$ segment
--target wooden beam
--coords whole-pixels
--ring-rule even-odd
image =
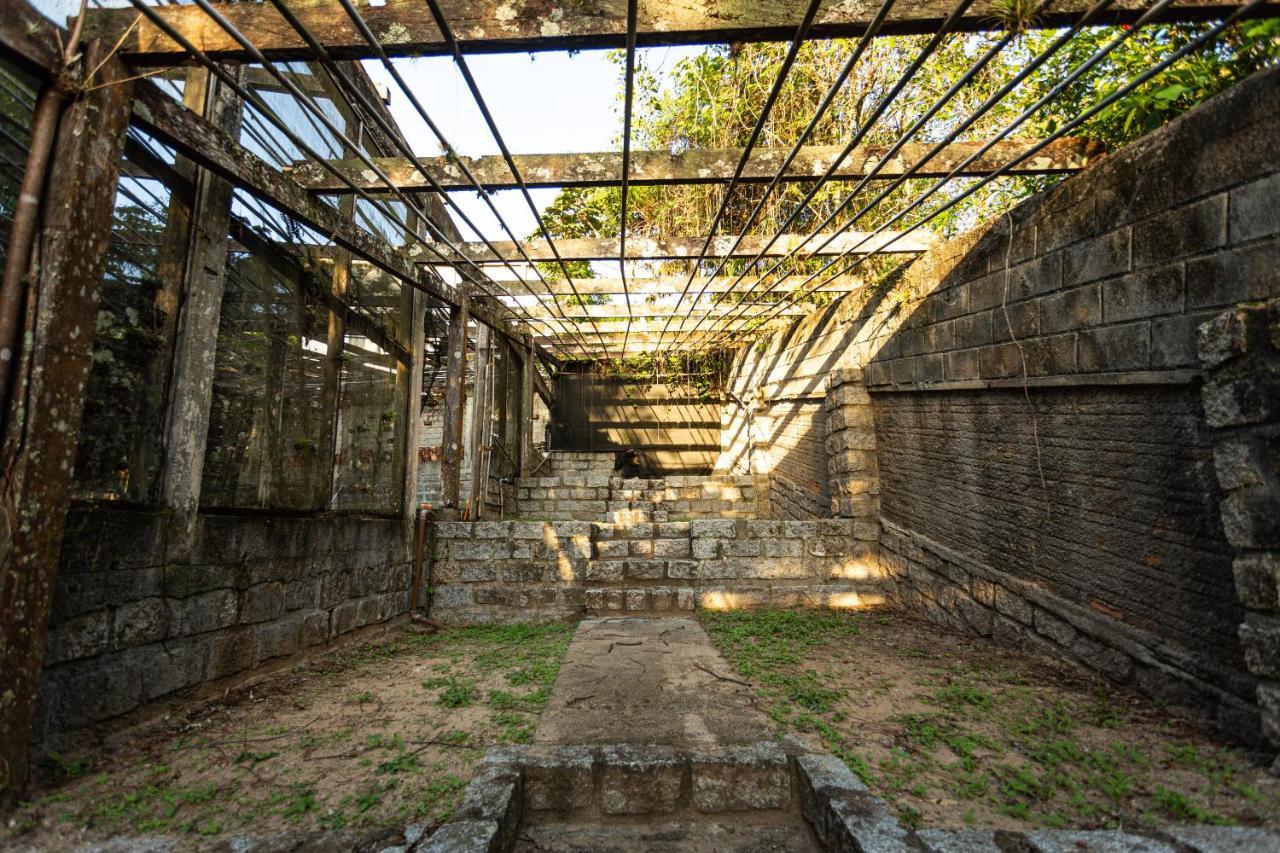
[[[532,342],[528,340],[526,348],[517,350],[521,362],[519,412],[518,418],[519,442],[517,477],[531,477],[534,464],[534,451],[533,418],[535,387],[535,378],[537,374]]]
[[[461,164],[465,163],[486,190],[518,189],[518,185],[501,156],[452,159],[443,157],[419,158],[418,165],[404,158],[378,158],[374,160],[395,186],[403,190],[430,190],[424,170],[447,190],[473,190]],[[729,182],[742,153],[738,150],[692,150],[677,154],[658,151],[635,151],[630,156],[630,183],[634,185],[685,185]],[[514,155],[522,178],[529,187],[588,187],[618,184],[622,166],[620,153],[604,153]],[[329,161],[351,184],[344,183],[317,162],[301,161],[285,171],[307,189],[325,193],[353,193],[353,186],[367,191],[390,192],[390,188],[358,159]],[[1103,154],[1104,146],[1091,140],[1061,137],[1008,172],[1012,174],[1052,174],[1078,171]],[[821,179],[844,146],[803,147],[781,179],[789,182]],[[1034,139],[1002,140],[957,174],[964,176],[985,176],[1013,161],[1041,141]],[[913,174],[922,178],[945,177],[987,143],[980,140],[949,143]],[[754,150],[739,179],[743,182],[766,182],[774,177],[790,152],[789,148],[763,148]],[[856,148],[833,174],[835,180],[857,180],[868,174],[891,146],[867,145]],[[896,178],[925,157],[933,146],[925,143],[907,143],[876,173],[878,177]]]
[[[593,334],[587,337],[586,347],[597,345],[601,336],[611,346],[627,337],[634,338],[638,336],[641,341],[658,342],[665,327],[667,335],[691,332],[713,333],[725,328],[714,320],[702,320],[697,317],[686,320],[674,320],[668,325],[664,320],[631,321],[629,333],[625,321],[598,322],[599,336]],[[539,329],[534,332],[534,342],[556,342],[571,350],[582,347],[574,344],[580,338],[554,329]],[[763,324],[775,324],[781,322],[790,322],[788,317],[770,317]],[[733,326],[746,325],[750,317],[734,318]],[[756,330],[749,328],[743,330],[743,334]],[[666,341],[670,344],[671,338],[667,337]]]
[[[4,687],[0,692],[0,807],[14,804],[27,781],[28,757],[47,629],[57,579],[66,512],[70,501],[82,419],[85,388],[91,365],[95,324],[131,98],[130,70],[110,55],[109,45],[91,43],[83,54],[80,69],[98,67],[97,85],[62,105],[39,209],[40,219],[26,299],[27,330],[15,367],[0,456],[0,664]]]
[[[719,276],[709,280],[703,276],[695,277],[691,285],[687,276],[668,276],[652,278],[627,278],[626,291],[633,297],[653,295],[679,295],[683,293],[690,299],[701,292],[708,294],[762,292],[768,287],[768,282],[761,283],[759,276],[745,276],[738,282],[734,276]],[[573,287],[563,281],[554,281],[544,284],[540,281],[528,281],[524,285],[513,282],[503,282],[514,295],[549,295],[567,297],[573,296],[575,287],[578,295],[624,295],[622,278],[579,278],[573,280]],[[866,287],[868,281],[858,276],[839,276],[817,288],[816,293],[846,293],[859,291]],[[787,292],[801,282],[802,278],[794,277],[785,281],[776,292]]]
[[[816,249],[832,235],[820,234],[806,240],[807,235],[782,235],[765,252],[763,257],[776,257],[787,254],[794,248],[801,247],[797,254],[821,256],[837,255],[862,243],[854,255],[868,254],[880,246],[889,254],[925,252],[937,242],[931,231],[917,229],[901,239],[897,239],[902,232],[885,231],[864,242],[867,232],[848,232],[838,235],[825,247],[815,253],[805,249]],[[627,241],[627,260],[673,260],[697,258],[706,238],[699,235],[657,239],[629,237]],[[446,261],[422,258],[426,250],[411,252],[421,263],[457,265],[469,260],[479,263],[495,263],[504,260],[522,263],[523,257],[511,241],[491,241],[502,257],[496,257],[483,241],[460,244],[461,256],[441,245]],[[553,241],[561,258],[566,261],[618,259],[620,246],[617,238],[566,238]],[[735,258],[752,258],[764,248],[768,237],[748,235],[730,255]],[[533,261],[554,261],[555,257],[544,239],[522,242],[523,252]],[[735,236],[727,235],[714,239],[706,255],[711,259],[721,257],[731,249]]]
[[[443,11],[464,52],[514,52],[625,47],[627,4],[621,0],[583,0],[579,2],[511,0],[442,0]],[[782,40],[791,39],[806,7],[802,0],[763,0],[729,3],[712,0],[640,0],[638,11],[638,46]],[[382,6],[361,4],[361,14],[390,56],[406,56],[449,52],[433,20],[429,7],[420,0],[389,0]],[[161,65],[181,63],[186,54],[156,26],[131,8],[90,10],[86,31],[113,43],[123,36],[122,53],[135,64]],[[216,4],[221,14],[270,58],[312,58],[306,43],[270,4],[223,3]],[[299,19],[336,58],[369,59],[376,56],[339,4],[309,0],[292,4]],[[156,11],[166,22],[211,58],[250,60],[238,43],[195,5],[157,6]],[[955,6],[947,0],[903,0],[893,7],[880,30],[884,35],[934,32]],[[811,38],[851,37],[863,34],[878,4],[871,3],[825,3],[811,31]],[[1218,19],[1242,6],[1245,0],[1184,0],[1165,11],[1162,21]],[[958,21],[958,31],[988,31],[1001,28],[997,0],[976,0]],[[1060,0],[1031,24],[1037,27],[1059,27],[1070,23],[1094,3],[1090,0]],[[1123,23],[1135,21],[1150,5],[1148,0],[1117,0],[1107,14],[1098,17],[1098,23]],[[1256,10],[1257,16],[1275,15],[1280,6],[1270,1]]]
[[[624,304],[615,303],[600,305],[568,305],[561,308],[563,314],[538,306],[525,306],[520,309],[522,319],[535,329],[565,324],[561,317],[576,325],[591,319],[631,319],[676,317],[681,318],[710,318],[741,314],[748,316],[769,313],[784,317],[806,316],[814,311],[811,306],[795,305],[782,305],[770,302],[722,303],[714,305],[692,307],[691,299],[678,306],[674,304],[650,304],[642,300],[633,300],[630,309]]]
[[[60,29],[25,0],[0,0],[0,58],[15,63],[28,73],[41,76],[50,75],[60,72],[62,68]]]
[[[455,304],[456,296],[440,283],[421,273],[410,260],[427,252],[421,247],[393,247],[380,237],[345,219],[337,209],[315,199],[295,182],[240,145],[231,137],[171,99],[150,81],[139,81],[134,106],[134,121],[154,136],[197,163],[331,238],[341,247],[447,304]],[[472,316],[504,334],[509,331],[503,326],[514,318],[500,308],[495,314],[490,309],[478,307]]]
[[[459,513],[460,476],[463,459],[463,415],[465,404],[465,382],[467,351],[467,335],[469,300],[463,289],[458,304],[451,306],[448,329],[446,375],[442,432],[441,489],[441,516],[443,520],[456,520]]]

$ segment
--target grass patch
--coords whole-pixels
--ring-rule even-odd
[[[1159,725],[1160,713],[1083,676],[1079,687],[1044,678],[1033,663],[974,638],[960,637],[895,614],[863,616],[821,611],[754,610],[699,614],[709,636],[740,675],[749,680],[762,708],[781,730],[819,740],[895,810],[905,825],[972,825],[1017,828],[1097,828],[1174,822],[1280,824],[1280,788],[1242,755],[1204,739],[1182,740],[1171,724]]]
[[[0,848],[10,842],[40,848],[59,847],[69,828],[91,840],[109,835],[157,833],[190,837],[178,847],[194,846],[232,834],[402,826],[410,822],[440,823],[452,813],[488,744],[530,742],[576,625],[555,624],[530,626],[485,626],[424,635],[405,629],[382,643],[345,650],[284,672],[227,701],[157,724],[132,740],[130,754],[49,755],[44,762],[43,782],[0,831]]]

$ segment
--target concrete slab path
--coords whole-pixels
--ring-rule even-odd
[[[625,617],[582,620],[573,638],[538,727],[534,742],[543,745],[574,745],[612,743],[663,745],[685,750],[705,750],[769,740],[774,736],[768,718],[754,706],[750,690],[713,646],[698,622],[688,617]]]

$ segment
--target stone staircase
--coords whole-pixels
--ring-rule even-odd
[[[758,484],[756,477],[723,474],[673,476],[654,478],[622,478],[614,472],[614,454],[610,452],[586,452],[552,451],[533,477],[518,479],[516,483],[517,512],[520,517],[562,521],[573,520],[631,524],[700,518],[755,518],[765,516],[761,502],[768,492]]]

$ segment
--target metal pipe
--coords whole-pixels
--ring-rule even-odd
[[[51,81],[42,86],[38,94],[31,126],[29,150],[13,216],[2,283],[0,287],[0,425],[7,423],[11,381],[18,358],[17,346],[18,330],[23,315],[24,295],[28,288],[24,287],[36,232],[39,225],[40,201],[50,161],[58,122],[67,95],[57,83]]]

